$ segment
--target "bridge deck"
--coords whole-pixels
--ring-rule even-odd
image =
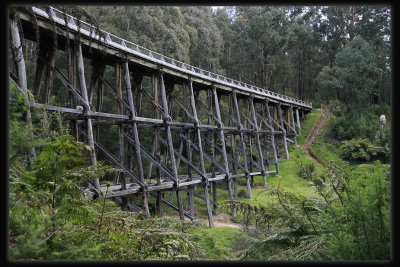
[[[100,29],[102,35],[96,34],[96,30],[92,25],[80,20],[81,29],[77,27],[77,19],[57,9],[53,8],[53,18],[59,27],[68,27],[72,34],[79,31],[80,35],[88,40],[95,40],[102,43],[103,47],[107,47],[112,50],[106,51],[111,54],[117,54],[121,57],[121,53],[126,55],[128,59],[155,69],[162,67],[164,71],[169,70],[168,73],[185,78],[189,76],[196,82],[200,82],[206,85],[215,84],[218,88],[229,90],[236,89],[239,94],[253,95],[257,97],[267,97],[272,101],[276,100],[283,104],[292,104],[307,109],[312,109],[312,104],[308,102],[283,95],[251,85],[222,76],[173,59],[142,47],[129,41],[118,37]],[[44,21],[50,22],[49,14],[45,11],[37,7],[31,7],[35,14]],[[50,30],[52,25],[48,23],[39,26],[45,27]],[[64,13],[69,19],[67,26],[63,18]],[[22,14],[21,18],[28,20],[30,19]],[[95,49],[97,44],[91,43]]]

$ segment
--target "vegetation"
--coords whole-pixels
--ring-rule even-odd
[[[246,187],[240,179],[238,186],[239,197],[230,203],[225,185],[217,186],[219,213],[234,207],[237,214],[231,219],[240,225],[240,229],[224,227],[210,229],[196,221],[182,221],[167,217],[144,219],[143,213],[122,212],[114,202],[87,189],[93,177],[110,180],[121,171],[100,160],[96,165],[91,165],[89,158],[90,147],[72,137],[61,113],[38,110],[32,111],[32,124],[27,123],[28,109],[23,95],[11,81],[9,87],[9,216],[8,229],[9,259],[15,260],[309,260],[390,260],[390,151],[391,25],[390,6],[311,6],[307,7],[279,6],[235,6],[213,9],[206,6],[86,6],[82,8],[59,7],[78,17],[84,17],[95,25],[116,35],[180,61],[276,92],[313,102],[314,109],[302,124],[302,133],[297,140],[301,146],[321,115],[320,104],[327,105],[330,115],[325,127],[316,138],[308,154],[299,147],[290,148],[291,159],[279,163],[281,175],[267,176],[268,186],[262,188],[262,177],[254,177],[253,199],[246,199]],[[29,84],[33,84],[38,44],[22,39]],[[118,151],[118,142],[108,137],[119,129],[115,126],[101,129],[102,142],[113,152]],[[55,91],[50,103],[57,104],[68,103],[69,95]],[[56,64],[62,72],[66,69],[67,57],[63,51],[56,55]],[[117,107],[106,92],[104,96],[104,109],[116,111]],[[139,138],[146,148],[152,143],[152,135],[142,133]],[[205,208],[196,204],[196,218],[206,218]],[[104,72],[111,85],[116,82],[109,65]],[[150,79],[143,79],[144,91],[151,85]],[[60,81],[54,80],[53,87],[61,86]],[[221,106],[228,108],[227,101],[221,100]],[[206,121],[207,117],[202,113],[199,120]],[[143,116],[152,110],[144,108]],[[91,62],[85,61],[85,70]]]
[[[34,144],[39,144],[40,152],[29,166],[24,156],[17,152],[26,151],[26,142],[17,142],[18,135],[10,135],[10,152],[14,156],[10,162],[9,177],[9,243],[10,259],[69,260],[126,260],[169,259],[180,260],[197,258],[201,250],[197,244],[189,239],[186,229],[196,226],[196,223],[191,223],[165,219],[143,220],[141,214],[120,211],[115,203],[102,197],[93,200],[91,191],[82,191],[82,185],[96,177],[102,177],[119,171],[100,162],[94,165],[89,164],[87,152],[88,146],[75,140],[72,136],[62,134],[62,130],[67,128],[59,114],[55,118],[51,118],[43,111],[36,114],[42,118],[40,125],[34,125],[38,134],[46,130],[46,134],[37,135]],[[13,113],[10,118],[10,131],[21,130],[31,131],[32,129],[21,128],[18,123],[22,114]],[[19,99],[21,94],[11,84],[10,89],[11,95]],[[12,106],[15,110],[23,108],[23,103],[15,102]],[[54,120],[60,123],[58,130],[50,130]]]
[[[237,215],[236,220],[242,222],[248,237],[237,242],[247,242],[246,248],[241,250],[239,258],[245,260],[335,260],[375,259],[380,260],[390,258],[390,181],[389,166],[377,161],[371,164],[351,165],[338,159],[338,154],[335,160],[326,159],[324,152],[317,154],[314,150],[314,155],[319,163],[312,161],[303,153],[295,154],[295,158],[284,162],[294,161],[299,168],[291,168],[298,173],[291,173],[307,180],[315,192],[315,195],[298,191],[289,191],[281,183],[263,189],[260,193],[272,197],[266,201],[261,202],[251,201],[242,201],[226,202],[225,208],[236,207]]]

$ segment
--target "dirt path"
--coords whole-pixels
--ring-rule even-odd
[[[218,214],[213,216],[213,222],[215,227],[230,227],[240,229],[241,227],[239,224],[231,222],[230,215],[224,213],[220,213]],[[200,220],[202,224],[207,225],[208,225],[208,220],[206,219],[199,219],[199,222]]]
[[[231,221],[230,216],[230,215],[223,213],[218,213],[218,214],[213,216],[213,219],[214,227],[230,227],[239,229],[241,228],[240,224],[234,223]],[[208,219],[196,218],[197,221],[201,222],[201,224],[209,226],[208,225]],[[179,220],[179,216],[175,215],[176,216],[165,216],[163,217],[173,218],[177,220]]]
[[[303,146],[303,149],[306,150],[309,155],[314,161],[319,162],[310,154],[309,150],[314,140],[320,131],[322,130],[325,123],[329,115],[329,112],[325,109],[321,107],[322,114],[318,121],[317,122],[309,136],[307,137]]]
[[[307,151],[308,154],[313,161],[322,165],[323,166],[321,162],[311,154],[309,150],[315,138],[322,129],[329,115],[329,111],[325,108],[321,107],[322,114],[320,118],[317,122],[309,136],[307,137],[305,142],[303,146],[303,149]],[[337,187],[338,181],[334,172],[325,166],[325,168],[330,174],[333,178]]]

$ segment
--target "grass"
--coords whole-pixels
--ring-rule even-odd
[[[314,188],[308,183],[310,182],[299,175],[299,168],[295,160],[297,158],[304,162],[313,161],[301,147],[290,146],[290,159],[281,161],[279,165],[280,171],[280,176],[273,174],[267,176],[267,186],[263,187],[263,181],[261,176],[255,176],[254,181],[255,185],[252,189],[253,199],[247,198],[247,189],[244,178],[238,179],[237,192],[244,197],[233,198],[236,200],[241,201],[257,206],[264,205],[276,200],[268,193],[273,189],[279,186],[287,191],[305,196],[310,196],[319,197]],[[232,247],[243,234],[239,229],[228,227],[216,227],[212,229],[205,225],[194,228],[188,229],[188,233],[192,234],[195,241],[199,242],[205,250],[204,259],[211,260],[232,260],[236,259]],[[306,119],[302,124],[302,134],[297,137],[298,144],[303,145],[306,138],[311,132],[314,126],[322,114],[320,110],[312,110],[314,111],[306,115]],[[222,182],[217,184],[217,200],[220,206],[218,212],[228,213],[228,210],[223,210],[221,206],[224,202],[229,200],[227,187],[226,183]],[[195,214],[195,218],[207,219],[207,215],[206,204],[204,200],[194,197]],[[323,139],[317,144],[316,149],[324,151],[331,157],[334,158],[336,154],[329,154],[331,147],[327,147],[324,143]],[[164,214],[176,216],[178,212],[164,206]],[[187,194],[183,192],[181,194],[183,204],[185,209],[187,198]],[[199,194],[204,196],[204,188],[199,186],[196,191]],[[173,203],[177,204],[176,194],[174,191]],[[317,169],[322,169],[323,167],[315,163]],[[150,203],[154,202],[154,198],[150,198]],[[169,199],[169,192],[164,198]],[[271,166],[271,170],[276,168]],[[212,194],[209,195],[212,200]]]
[[[202,259],[207,260],[236,260],[235,251],[232,250],[232,245],[242,234],[240,230],[235,228],[227,227],[220,227],[211,229],[207,226],[201,226],[197,228],[192,228],[188,230],[188,233],[193,235],[193,241],[200,243],[205,250],[205,254]]]
[[[254,177],[255,186],[252,189],[253,199],[247,198],[247,189],[244,178],[237,179],[238,183],[237,190],[242,197],[234,198],[236,200],[251,204],[256,206],[265,205],[276,200],[268,193],[275,188],[280,187],[287,191],[307,197],[307,196],[320,197],[308,180],[299,175],[299,168],[295,160],[298,159],[305,163],[314,161],[301,147],[296,147],[290,146],[290,159],[281,161],[279,165],[280,171],[280,176],[275,174],[267,176],[267,186],[263,187],[263,181],[261,176]],[[205,225],[199,227],[188,229],[188,233],[192,234],[193,240],[199,243],[205,250],[204,260],[236,260],[235,248],[240,244],[247,246],[245,232],[235,228],[223,227],[218,227],[211,229]],[[329,160],[339,160],[340,143],[329,136],[328,131],[332,114],[328,119],[322,131],[318,134],[313,143],[312,148],[315,152]],[[302,124],[302,135],[297,137],[298,144],[303,145],[306,138],[311,132],[313,127],[316,123],[322,114],[320,110],[313,110]],[[205,201],[198,198],[194,198],[196,211],[195,212],[196,218],[200,218],[207,219],[207,215]],[[218,183],[217,190],[217,195],[219,206],[229,199],[226,183]],[[363,173],[372,171],[375,167],[371,164],[356,164],[351,172],[361,177]],[[326,171],[322,165],[315,163],[314,166],[321,172]],[[198,187],[197,193],[204,195],[204,191],[202,187]],[[229,210],[224,210],[220,206],[217,211],[227,213]],[[186,194],[182,194],[183,204],[186,200]],[[172,214],[176,215],[178,213],[169,209]],[[174,201],[176,204],[176,196],[174,196]]]
[[[313,151],[318,154],[329,160],[337,160],[339,159],[340,149],[341,143],[330,136],[329,133],[328,133],[333,114],[330,114],[327,121],[326,121],[325,125],[321,131],[316,137],[313,142],[312,147]]]
[[[320,110],[316,109],[315,108],[312,112],[306,115],[306,120],[301,123],[301,135],[297,136],[297,143],[300,145],[304,145],[305,140],[307,137],[311,132],[314,126],[318,120],[321,116],[322,112]]]
[[[308,181],[299,175],[299,169],[295,160],[294,157],[298,157],[302,162],[309,162],[313,160],[299,147],[290,146],[290,159],[288,160],[281,161],[279,165],[280,171],[280,176],[273,174],[267,176],[267,187],[263,186],[262,176],[255,176],[254,179],[255,186],[251,189],[253,197],[251,200],[247,196],[247,189],[244,178],[237,179],[237,191],[244,193],[244,198],[234,198],[235,200],[239,200],[254,205],[263,205],[269,201],[273,201],[272,197],[268,194],[270,190],[279,186],[287,191],[305,196],[311,196],[318,197],[318,195]],[[298,143],[302,145],[307,136],[311,133],[313,127],[320,117],[323,112],[314,109],[311,113],[307,114],[306,119],[302,125],[302,134],[297,137]],[[195,212],[195,217],[198,218],[207,219],[207,213],[205,201],[196,197],[194,198]],[[229,200],[228,192],[226,183],[217,183],[217,200],[219,204]],[[165,211],[167,215],[175,215],[178,213],[172,209],[166,208]],[[199,194],[204,195],[204,191],[203,187],[198,187],[196,192]],[[182,202],[186,203],[187,197],[185,193],[182,193]],[[177,203],[176,194],[174,194],[173,201],[176,205]],[[315,167],[321,170],[324,168],[318,164]],[[275,167],[271,166],[271,170],[275,169]],[[220,208],[219,212],[224,212]],[[170,197],[168,194],[166,198]],[[211,199],[211,194],[209,194]]]

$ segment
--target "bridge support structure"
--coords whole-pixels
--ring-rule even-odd
[[[300,121],[311,109],[310,104],[292,99],[268,96],[260,90],[244,90],[237,86],[229,86],[224,82],[214,81],[195,71],[188,72],[182,63],[182,71],[145,56],[129,53],[103,39],[78,34],[79,30],[69,25],[67,19],[56,21],[54,15],[36,10],[39,35],[35,30],[29,17],[21,13],[20,19],[25,39],[35,42],[39,41],[34,81],[31,86],[36,99],[44,103],[30,103],[32,107],[64,112],[70,121],[71,133],[79,140],[87,142],[91,148],[90,158],[93,165],[99,160],[109,162],[124,172],[116,177],[108,188],[97,178],[92,182],[95,189],[120,203],[122,208],[136,212],[142,211],[147,219],[152,215],[162,216],[165,205],[178,212],[180,219],[195,219],[195,198],[203,200],[210,227],[214,227],[213,216],[218,213],[217,188],[226,188],[230,202],[238,197],[237,184],[245,184],[248,198],[253,198],[251,189],[259,175],[264,186],[268,185],[268,176],[275,173],[279,175],[279,158],[289,158],[288,142],[297,145],[296,135],[301,131]],[[52,97],[56,97],[60,105],[49,104]],[[16,75],[18,79],[27,74],[19,71]],[[232,208],[231,215],[236,213]]]

